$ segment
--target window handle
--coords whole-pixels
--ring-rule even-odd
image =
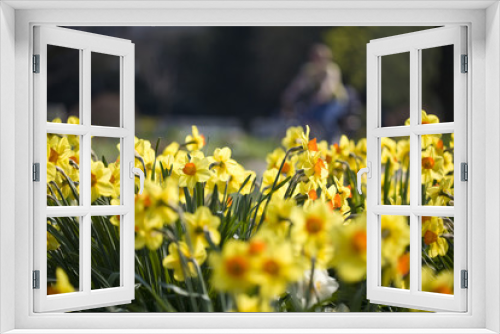
[[[361,178],[364,173],[366,173],[368,178],[370,179],[372,175],[371,170],[371,162],[367,162],[367,167],[365,168],[360,169],[357,174],[357,189],[359,194],[362,194],[362,190],[361,187],[362,186],[361,182]]]
[[[144,173],[140,168],[134,167],[134,162],[130,162],[130,177],[133,178],[134,178],[135,175],[139,176],[140,180],[140,188],[138,194],[142,194],[144,187],[144,181],[145,177]]]

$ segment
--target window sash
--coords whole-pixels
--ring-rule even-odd
[[[34,184],[34,270],[40,270],[40,289],[34,289],[34,312],[70,311],[127,303],[134,299],[134,180],[129,171],[129,163],[134,163],[134,46],[130,41],[57,27],[37,26],[34,33],[34,54],[40,54],[40,73],[33,74],[34,90],[34,161],[40,163],[40,181]],[[47,123],[47,45],[52,45],[80,50],[80,125]],[[47,259],[46,224],[47,217],[80,217],[79,239],[80,277],[79,291],[47,296]],[[47,206],[46,193],[46,168],[47,164],[46,151],[47,133],[80,135],[80,206],[51,207]],[[120,228],[120,287],[91,290],[91,216],[121,215]],[[93,126],[91,122],[91,85],[90,80],[92,51],[120,57],[120,127]],[[121,206],[91,206],[91,136],[112,137],[120,140],[120,193]]]
[[[451,26],[374,40],[367,45],[367,159],[372,165],[372,178],[368,179],[367,196],[367,297],[371,302],[426,310],[455,311],[465,312],[467,308],[467,289],[461,289],[460,282],[461,269],[467,269],[467,245],[466,241],[467,203],[466,199],[467,183],[461,182],[458,174],[461,162],[467,162],[466,147],[466,113],[467,99],[466,76],[460,72],[461,54],[467,54],[465,39],[466,33],[465,27]],[[421,113],[420,71],[421,49],[437,47],[454,44],[454,122],[425,125],[419,124]],[[421,229],[420,220],[422,216],[437,216],[454,217],[454,292],[452,296],[420,291],[421,281]],[[454,207],[434,207],[418,205],[421,193],[420,134],[455,133],[454,163],[455,177],[454,190],[455,198]],[[381,287],[381,252],[380,219],[383,214],[392,215],[404,215],[410,217],[410,290],[405,290],[385,287]],[[410,126],[381,127],[380,95],[381,91],[381,57],[402,52],[410,52]],[[410,185],[410,205],[390,206],[380,204],[381,169],[380,154],[380,137],[410,136]]]

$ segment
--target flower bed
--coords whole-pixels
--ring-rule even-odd
[[[281,147],[268,154],[266,170],[260,178],[231,158],[231,149],[225,146],[208,152],[203,134],[194,125],[183,143],[171,142],[161,153],[145,139],[135,139],[136,167],[143,169],[146,175],[144,193],[135,197],[136,297],[131,304],[105,309],[109,311],[168,312],[224,312],[387,311],[406,310],[371,304],[366,299],[366,197],[355,192],[357,171],[366,165],[366,138],[355,142],[344,136],[335,145],[316,140],[307,127],[288,128]],[[440,293],[453,293],[453,219],[444,217],[422,217],[422,290]],[[47,234],[49,293],[64,293],[78,290],[79,255],[79,221],[75,218],[49,218]],[[78,205],[79,181],[79,143],[76,136],[47,135],[48,205]],[[453,135],[422,135],[422,200],[425,205],[453,205]],[[382,252],[382,286],[409,289],[409,258],[410,230],[407,216],[381,216]],[[92,217],[92,289],[119,286],[119,216],[111,217]],[[409,204],[409,140],[405,138],[383,138],[381,142],[382,166],[381,199],[386,205]],[[117,161],[109,162],[94,155],[91,170],[93,204],[119,204],[120,165]],[[422,120],[429,123],[440,121],[436,117],[423,112]]]

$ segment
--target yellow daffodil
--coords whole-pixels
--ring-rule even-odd
[[[191,151],[196,151],[200,150],[204,147],[206,143],[205,136],[202,134],[200,134],[197,127],[193,125],[192,128],[192,134],[187,136],[186,135],[185,141],[187,149]]]
[[[216,216],[211,213],[209,207],[202,206],[197,208],[196,212],[193,214],[189,213],[185,213],[184,217],[186,221],[187,225],[187,229],[191,239],[191,242],[196,246],[199,242],[203,247],[208,247],[209,243],[206,237],[205,233],[208,233],[211,241],[216,245],[218,245],[220,241],[220,234],[218,228],[220,224],[220,218]]]
[[[173,142],[166,146],[162,153],[163,156],[172,155],[170,156],[175,156],[179,150],[180,146],[180,144],[174,141],[175,142]]]
[[[345,214],[351,210],[347,200],[351,195],[351,191],[349,187],[344,186],[344,180],[342,175],[339,179],[334,176],[334,185],[330,186],[329,188],[323,187],[321,194],[322,199],[329,205],[332,210],[339,210],[341,214]]]
[[[360,282],[366,276],[366,253],[367,245],[366,222],[366,216],[362,215],[346,225],[341,225],[337,226],[333,234],[333,243],[335,251],[332,263],[333,267],[336,269],[341,280],[350,283]]]
[[[444,174],[447,174],[454,171],[454,161],[453,154],[449,152],[443,152],[443,164]]]
[[[281,175],[282,174],[278,175],[278,170],[276,169],[272,169],[270,170],[266,170],[263,175],[263,178],[261,188],[261,192],[264,194],[269,194],[271,190],[272,189],[276,179],[277,179],[277,181],[275,187],[276,188],[284,179],[285,178]],[[280,197],[285,194],[286,188],[282,187],[277,190],[278,191],[275,190],[275,194]]]
[[[171,243],[168,248],[168,254],[163,261],[163,265],[166,269],[170,269],[174,270],[174,278],[178,281],[185,281],[185,275],[191,277],[195,277],[199,275],[194,262],[199,266],[204,263],[207,257],[206,251],[201,244],[192,247],[195,247],[195,251],[191,252],[187,244],[183,242]],[[181,253],[185,260],[181,259]]]
[[[363,138],[359,140],[355,147],[355,154],[361,159],[359,159],[361,164],[358,168],[362,168],[366,166],[365,163],[367,155],[367,143],[366,138]]]
[[[57,240],[51,233],[47,231],[47,251],[55,250],[59,248],[60,246],[59,242]],[[48,226],[49,224],[53,226],[50,221],[47,221]]]
[[[302,276],[305,266],[301,263],[300,258],[294,257],[291,244],[287,242],[270,244],[262,254],[256,258],[253,264],[254,268],[252,278],[255,283],[260,286],[260,295],[270,298],[278,296],[285,291],[289,283],[298,281]]]
[[[254,179],[255,181],[256,174],[255,172],[248,170],[244,170],[243,173],[237,174],[240,177],[235,179],[239,184],[240,189],[241,187],[240,194],[243,195],[249,195],[252,190]],[[248,181],[243,186],[243,184],[248,177]]]
[[[270,247],[280,241],[276,233],[276,232],[266,227],[261,228],[256,234],[252,236],[252,238],[248,240],[248,257],[255,258],[264,254],[268,249]]]
[[[410,160],[410,141],[405,139],[402,139],[397,142],[396,147],[396,155],[397,161],[401,164],[403,171],[407,171],[409,166]]]
[[[158,198],[156,210],[166,224],[173,224],[178,218],[178,214],[176,211],[178,206],[179,196],[179,188],[177,182],[176,182],[170,178],[168,178],[161,187],[161,191]]]
[[[60,246],[60,245],[56,238],[49,232],[47,232],[47,251],[55,250],[59,248]]]
[[[388,266],[383,267],[382,282],[381,286],[389,287],[393,287],[401,289],[410,289],[409,279],[410,259],[410,252],[406,252],[400,256],[395,263],[388,263]]]
[[[439,123],[439,118],[435,115],[425,113],[427,112],[423,110],[421,112],[421,124],[426,125],[424,124],[428,124]],[[407,119],[405,123],[405,125],[410,125],[410,119]]]
[[[147,140],[135,138],[134,142],[135,148],[135,156],[141,158],[139,159],[135,159],[135,167],[142,169],[144,168],[140,160],[142,159],[147,170],[146,172],[151,171],[155,160],[155,152],[151,146],[151,142]]]
[[[301,135],[303,134],[304,130],[301,126],[296,126],[298,127],[291,127],[287,129],[285,138],[283,138],[282,143],[282,144],[286,149],[287,150],[294,147],[299,146],[302,144]]]
[[[327,162],[331,162],[331,160],[329,161],[326,160],[328,155],[332,156],[330,151],[328,142],[325,140],[321,140],[317,145],[318,150],[320,153],[322,158]]]
[[[433,146],[439,154],[443,153],[444,144],[440,134],[433,134],[429,135],[422,135],[421,138],[421,148],[426,150],[429,146]]]
[[[163,235],[160,230],[163,226],[163,222],[160,216],[155,216],[151,217],[146,217],[138,222],[136,219],[135,234],[135,249],[141,249],[146,246],[149,250],[154,250],[158,249],[161,245],[163,241]]]
[[[284,159],[286,154],[284,150],[281,148],[277,148],[272,152],[267,155],[266,159],[267,165],[268,163],[267,169],[269,170],[274,168],[275,169],[279,169]],[[289,173],[292,166],[287,162],[286,161],[282,169],[282,173],[286,175]]]
[[[293,209],[292,218],[293,224],[292,235],[292,239],[296,242],[303,245],[303,251],[310,257],[314,257],[318,260],[319,255],[324,249],[332,246],[332,233],[335,226],[340,224],[344,221],[342,217],[339,213],[333,212],[323,201],[314,201],[311,205],[304,209],[297,207]],[[329,251],[323,254],[332,254]],[[326,259],[326,263],[330,259]]]
[[[80,121],[78,117],[76,116],[69,116],[67,122],[69,124],[80,124]]]
[[[110,163],[109,162],[108,167],[111,172],[110,180],[109,181],[112,185],[114,190],[113,194],[111,196],[114,198],[119,198],[120,196],[120,165],[119,161],[114,163]],[[118,204],[116,205],[119,205],[119,201]]]
[[[338,178],[334,176],[334,183],[336,187],[338,195],[339,193],[343,199],[346,200],[346,199],[351,197],[351,190],[349,186],[345,186],[344,183],[344,177],[342,176],[339,178]]]
[[[240,194],[244,195],[250,193],[255,176],[254,172],[245,170],[241,165],[237,164],[231,169],[228,175],[229,176],[227,180],[223,181],[214,174],[209,179],[206,184],[207,192],[212,194],[216,185],[219,193],[220,200],[222,201],[224,194],[229,195],[240,191]],[[243,184],[248,177],[248,180],[243,187]]]
[[[76,135],[67,135],[68,140],[74,151],[79,151],[80,143],[80,137]],[[74,116],[69,116],[67,122],[69,124],[80,124],[80,121],[78,117]]]
[[[293,194],[293,198],[298,196],[296,195],[307,196],[307,200],[306,200],[305,204],[309,202],[310,201],[314,201],[318,199],[318,193],[317,191],[319,187],[314,181],[312,181],[307,180],[303,182],[299,182],[296,187]]]
[[[259,296],[249,296],[246,294],[238,294],[236,297],[237,312],[273,312],[273,310],[269,304],[269,301],[266,300]]]
[[[306,125],[306,132],[302,132],[300,135],[300,139],[299,140],[302,147],[304,151],[311,152],[319,152],[319,149],[317,144],[317,140],[316,138],[310,139],[310,129],[308,125]]]
[[[111,170],[105,167],[101,161],[93,162],[92,160],[91,165],[91,201],[94,202],[100,197],[103,196],[109,197],[115,194],[115,190],[113,186],[110,181],[111,175]]]
[[[307,177],[316,184],[321,185],[325,184],[326,180],[328,176],[328,169],[326,164],[324,160],[320,156],[320,152],[307,151],[304,155],[303,163],[301,167],[304,169],[304,172]]]
[[[120,227],[121,217],[120,215],[115,215],[110,217],[110,223],[115,226]],[[113,204],[116,205],[118,204]]]
[[[444,176],[444,161],[443,157],[438,155],[433,147],[429,147],[424,151],[422,153],[422,157],[421,161],[422,167],[421,166],[422,174],[422,183],[430,183],[434,181],[440,181]]]
[[[389,174],[394,174],[394,171],[400,169],[400,162],[398,158],[397,149],[397,145],[396,141],[390,138],[384,137],[381,140],[381,162],[385,169],[389,162]]]
[[[160,155],[156,157],[155,173],[158,175],[162,175],[163,171],[171,170],[173,166],[175,159],[173,155],[168,154],[166,155]]]
[[[425,245],[429,247],[427,249],[427,254],[432,258],[438,256],[443,256],[447,253],[449,246],[447,240],[441,236],[447,232],[444,226],[443,219],[439,217],[422,217],[422,237]]]
[[[440,206],[444,206],[448,205],[453,198],[454,192],[453,186],[454,182],[454,176],[452,175],[450,176],[445,176],[439,183],[437,182],[432,186],[426,188],[426,194],[431,201],[427,205]]]
[[[269,229],[273,231],[277,236],[285,237],[290,231],[292,223],[291,218],[292,213],[293,209],[297,205],[295,199],[285,199],[276,196],[272,198],[267,209],[265,218],[264,223],[264,227]]]
[[[408,217],[404,216],[384,215],[381,218],[381,236],[382,248],[381,252],[382,256],[382,262],[388,261],[392,263],[395,263],[399,257],[405,252],[407,247],[410,243],[410,228],[408,222]]]
[[[229,177],[239,171],[237,164],[235,160],[231,159],[231,150],[227,147],[219,148],[215,149],[213,157],[214,162],[212,163],[212,167],[220,181],[228,181]]]
[[[292,215],[292,219],[294,223],[294,227],[293,232],[296,239],[302,242],[311,241],[318,244],[323,244],[329,241],[329,237],[331,234],[332,228],[343,220],[340,216],[334,215],[325,203],[318,201],[312,203],[306,210],[299,208],[294,208]]]
[[[135,243],[136,249],[140,249],[146,246],[151,250],[155,250],[160,247],[163,241],[163,234],[161,230],[164,224],[172,224],[178,219],[177,208],[179,199],[177,182],[169,178],[161,185],[149,179],[145,180],[143,194],[137,194],[135,198],[135,228],[136,234]]]
[[[351,144],[347,136],[343,135],[342,135],[338,143],[333,144],[333,148],[335,152],[339,157],[342,160],[347,160],[351,152]]]
[[[58,267],[56,269],[56,284],[48,286],[47,289],[47,294],[49,295],[75,292],[75,288],[74,287],[70,282],[68,277],[66,273],[62,268]]]
[[[202,152],[193,152],[190,159],[186,154],[183,162],[176,164],[176,171],[179,176],[179,187],[187,187],[191,189],[195,187],[198,182],[207,182],[212,174],[209,169],[209,160],[203,156]]]
[[[454,279],[452,270],[444,270],[436,274],[434,270],[426,266],[422,268],[422,291],[438,293],[445,294],[454,294]]]
[[[244,292],[250,288],[253,284],[251,277],[252,265],[251,260],[248,256],[249,248],[249,244],[243,241],[235,240],[230,240],[225,243],[221,254],[211,254],[210,259],[210,265],[213,269],[212,279],[211,281],[214,288],[220,291],[237,292]]]
[[[422,111],[421,120],[421,124],[428,124],[439,123],[439,119],[436,115],[428,114],[423,110]]]
[[[47,165],[51,164],[65,169],[69,167],[69,158],[74,156],[74,152],[73,152],[69,143],[67,137],[60,137],[57,135],[53,135],[48,139],[47,150]]]
[[[49,183],[56,180],[57,172],[56,166],[54,163],[50,162],[51,149],[50,144],[47,144],[47,183]]]

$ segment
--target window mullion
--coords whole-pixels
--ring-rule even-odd
[[[420,167],[419,160],[420,144],[419,137],[414,131],[419,122],[420,106],[420,53],[418,49],[412,49],[410,52],[410,142],[410,207],[411,211],[410,218],[410,290],[412,294],[416,293],[419,289],[420,272],[419,242],[419,230],[418,217],[413,210],[420,204]]]
[[[450,123],[438,123],[434,124],[416,125],[412,128],[412,132],[419,135],[440,134],[444,134],[453,133],[455,127],[453,122],[448,122]]]
[[[80,185],[80,189],[83,206],[88,209],[82,220],[81,231],[81,249],[80,256],[81,276],[83,280],[82,291],[89,294],[91,290],[91,217],[90,213],[91,199],[91,135],[89,130],[82,137],[82,143],[80,151],[81,180]],[[82,52],[81,82],[82,120],[82,124],[88,129],[90,129],[91,123],[91,55],[90,49],[86,48]]]
[[[373,134],[378,137],[380,138],[385,137],[396,137],[409,136],[410,132],[410,128],[407,126],[395,126],[391,127],[380,127],[373,130]]]
[[[378,215],[403,215],[408,216],[411,214],[411,210],[409,205],[378,205],[373,208],[373,213],[374,213]]]
[[[92,134],[92,136],[102,137],[115,138],[119,138],[124,137],[132,134],[129,129],[125,129],[121,127],[115,127],[95,126],[95,125],[90,127],[90,130]]]
[[[437,217],[437,216],[444,217],[455,217],[455,208],[452,206],[420,206],[416,207],[412,207],[412,213],[418,216],[422,216]]]

